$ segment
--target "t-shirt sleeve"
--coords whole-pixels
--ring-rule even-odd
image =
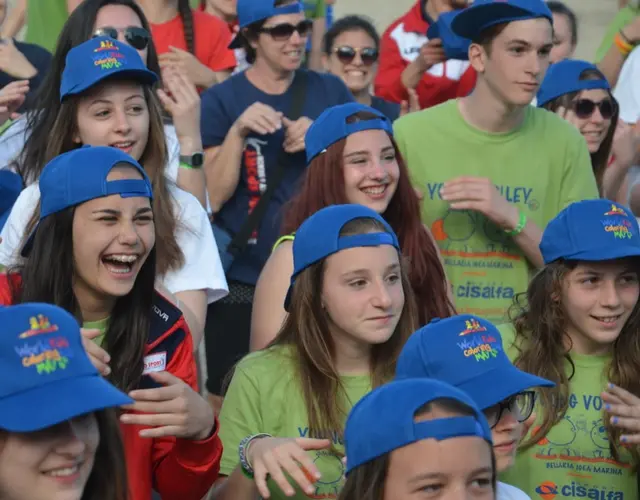
[[[235,98],[232,92],[227,90],[229,79],[221,84],[216,85],[206,90],[201,96],[201,129],[202,141],[204,149],[219,146],[223,143],[228,132],[233,124],[233,121],[229,115],[224,101],[233,102]]]
[[[595,62],[599,63],[604,57],[613,44],[615,35],[631,21],[633,20],[636,14],[632,7],[626,7],[619,10],[612,22],[610,23],[599,47],[596,53]]]
[[[569,146],[568,144],[563,174],[561,181],[560,200],[560,206],[556,208],[558,212],[570,204],[582,200],[599,198],[598,190],[594,175],[590,155],[584,140],[577,132],[573,134],[573,141],[568,138]]]
[[[232,34],[225,22],[213,16],[208,16],[207,22],[204,27],[210,33],[209,37],[209,59],[205,63],[208,67],[214,71],[223,71],[233,69],[237,64],[234,51],[228,48],[232,38]]]
[[[257,378],[253,377],[246,369],[246,364],[242,363],[237,366],[225,397],[219,418],[220,424],[220,435],[223,445],[223,453],[220,470],[220,475],[229,476],[239,463],[238,450],[239,444],[244,438],[264,431],[262,419],[259,407],[259,388]]]
[[[640,50],[634,49],[625,62],[622,68],[617,84],[613,93],[618,102],[620,111],[620,119],[627,123],[635,123],[640,117],[640,89],[637,84],[640,80]]]
[[[23,190],[18,197],[0,234],[0,265],[8,267],[13,266],[19,263],[21,259],[20,254],[22,243],[25,236],[27,227],[37,208],[40,197],[39,189],[35,183]]]

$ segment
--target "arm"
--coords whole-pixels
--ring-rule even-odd
[[[239,134],[236,128],[232,128],[227,135],[222,145],[218,147],[210,148],[205,151],[205,160],[204,165],[207,189],[209,197],[209,202],[213,213],[218,212],[226,201],[230,199],[237,187],[240,179],[241,157],[244,146],[244,137]]]
[[[612,88],[616,86],[623,65],[629,54],[624,52],[613,42],[602,59],[597,65],[600,70],[606,77]],[[634,46],[640,43],[640,16],[639,15],[619,31],[622,37],[630,42]]]
[[[284,308],[284,300],[288,290],[293,269],[293,256],[292,251],[293,245],[291,241],[284,241],[274,250],[263,268],[256,285],[252,311],[251,326],[250,350],[253,351],[265,348],[274,339],[281,328],[287,314]]]
[[[26,0],[18,0],[9,13],[2,26],[0,33],[0,38],[10,38],[15,37],[25,24],[26,16]]]
[[[311,48],[308,65],[310,69],[318,72],[323,71],[322,58],[322,43],[326,28],[326,20],[324,15],[315,19],[314,18],[311,39]]]

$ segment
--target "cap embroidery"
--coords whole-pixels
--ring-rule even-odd
[[[632,225],[630,221],[626,219],[617,219],[611,218],[609,219],[605,219],[601,221],[603,225],[605,232],[609,233],[613,233],[613,236],[618,239],[628,239],[632,238]]]
[[[30,329],[20,334],[18,338],[22,339],[31,337],[36,335],[49,333],[54,332],[58,330],[58,326],[54,324],[52,325],[47,317],[41,314],[36,317],[31,317],[29,320]]]
[[[479,322],[474,319],[464,321],[466,329],[459,334],[459,336],[470,335],[468,334],[476,333],[488,330],[485,327],[481,326]]]
[[[102,41],[100,42],[100,46],[98,48],[94,49],[94,52],[98,52],[102,51],[116,49],[114,50],[119,50],[117,46],[112,43],[114,42],[106,40],[108,41]]]
[[[489,334],[485,334],[465,339],[456,343],[461,350],[466,358],[473,357],[477,361],[485,361],[496,357],[501,349],[501,347],[498,342],[497,338]]]
[[[110,41],[102,41],[99,48],[94,49],[94,53],[96,53],[93,57],[94,65],[97,66],[104,70],[109,69],[119,68],[126,63],[126,59],[123,54],[119,52],[119,47]]]
[[[628,216],[626,212],[621,208],[617,207],[617,206],[612,204],[611,208],[612,209],[604,214],[604,215],[608,216],[613,215],[619,215],[627,217]]]
[[[72,355],[68,340],[65,337],[59,336],[44,341],[40,340],[34,343],[25,342],[21,345],[15,347],[16,354],[21,358],[22,366],[26,368],[35,367],[37,374],[50,374],[59,369],[66,369],[69,359]]]

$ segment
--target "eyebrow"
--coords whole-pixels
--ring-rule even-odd
[[[362,269],[358,269],[346,272],[343,276],[354,275],[362,274],[366,274],[370,272],[370,269],[360,268]],[[400,269],[400,265],[399,263],[395,263],[391,265],[390,265],[385,269],[385,273],[387,273],[393,270],[398,270]]]
[[[432,479],[441,478],[447,475],[443,473],[431,473],[427,472],[416,475],[408,480],[412,483],[416,483],[428,479]],[[484,473],[492,474],[494,470],[490,467],[483,467],[472,470],[469,476],[475,476],[479,474],[486,474]]]
[[[113,102],[114,101],[108,99],[99,97],[100,98],[97,98],[91,102],[92,105],[97,103],[112,104]],[[137,93],[135,94],[130,96],[125,99],[125,102],[133,99],[138,98],[144,99],[144,95],[141,93]]]
[[[367,155],[371,153],[369,150],[359,150],[344,155],[344,158],[346,158],[357,155]],[[384,147],[381,151],[381,152],[385,152],[391,150],[395,151],[395,149],[392,145]]]
[[[95,210],[91,213],[98,215],[100,214],[111,215],[120,215],[122,212],[118,210],[110,209],[98,209],[100,210]],[[143,207],[136,210],[136,215],[137,215],[145,214],[153,211],[150,207]]]

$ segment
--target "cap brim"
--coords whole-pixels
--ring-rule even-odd
[[[451,26],[452,31],[462,37],[471,40],[476,40],[483,31],[495,25],[515,21],[521,18],[531,18],[531,12],[503,2],[496,2],[488,4],[472,5],[461,11],[455,17],[452,21]]]
[[[31,432],[47,428],[78,416],[112,407],[117,407],[133,403],[132,399],[117,389],[97,374],[61,380],[41,385],[29,390],[4,398],[0,400],[0,428],[12,432]]]
[[[476,403],[481,410],[489,408],[520,392],[537,387],[552,387],[556,384],[548,380],[530,374],[522,371],[512,365],[500,367],[485,373],[466,382],[455,385],[460,389],[466,392]]]
[[[119,71],[115,71],[105,74],[100,78],[88,80],[75,86],[71,89],[67,90],[65,94],[61,95],[61,100],[70,95],[77,95],[102,82],[111,79],[130,79],[144,84],[153,85],[158,81],[158,76],[153,72],[147,69],[137,68],[139,69],[126,69]]]
[[[640,249],[635,246],[615,246],[610,247],[579,252],[569,255],[564,255],[554,256],[548,260],[545,257],[545,265],[560,259],[569,260],[585,261],[596,262],[613,260],[632,257],[640,257]]]

